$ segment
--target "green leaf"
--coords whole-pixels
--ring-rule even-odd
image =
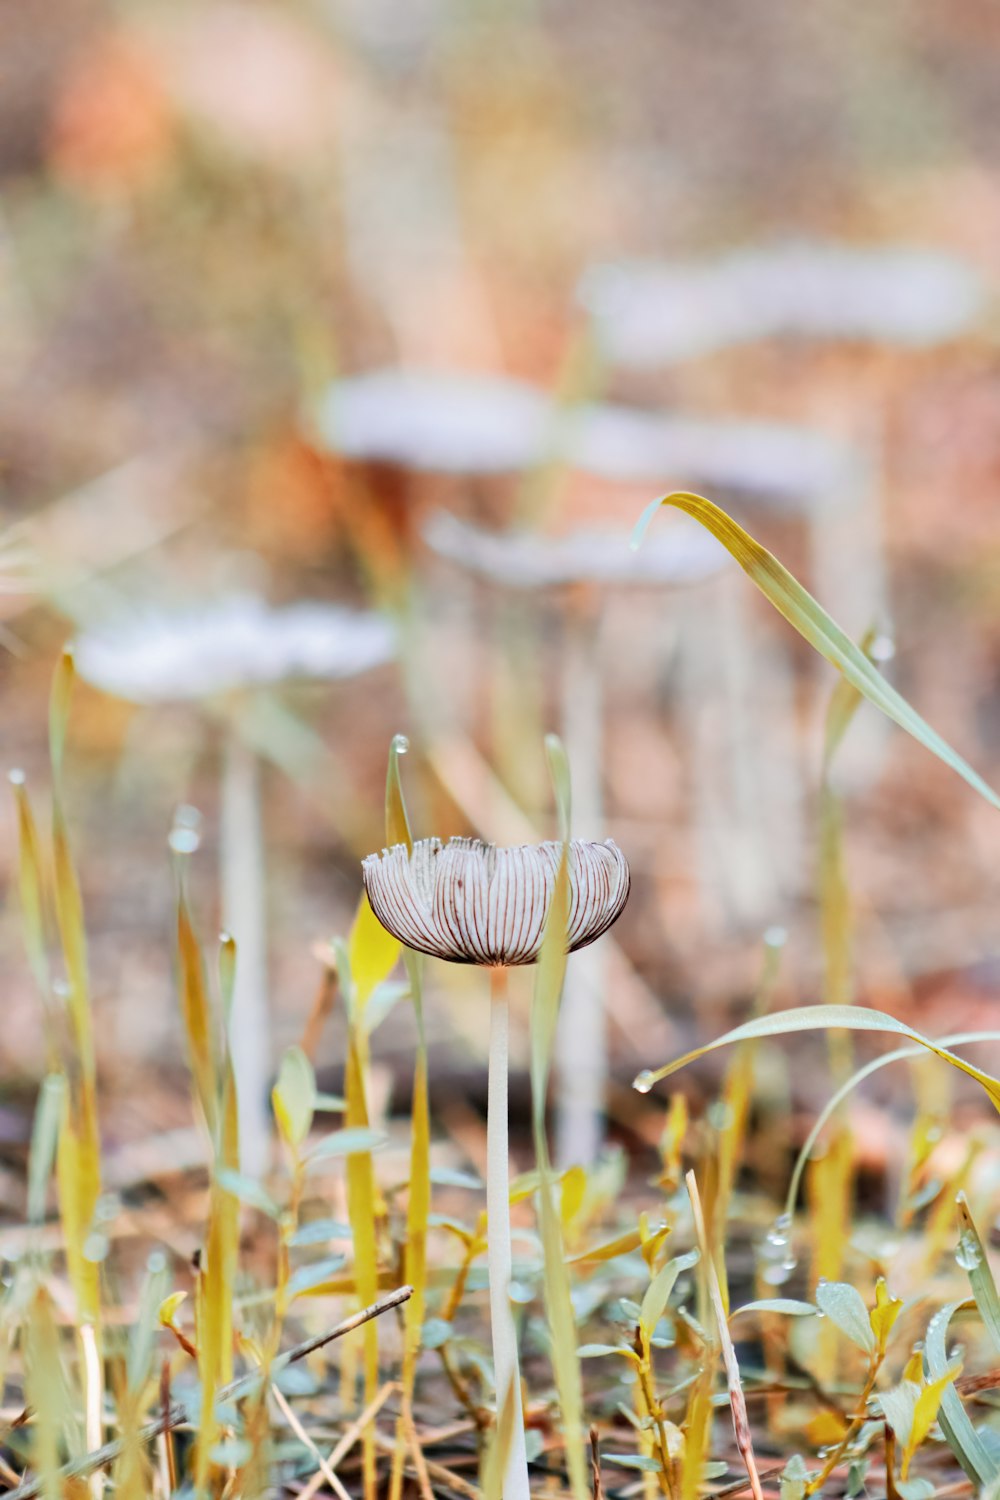
[[[290,1277],[287,1289],[290,1299],[316,1288],[329,1280],[344,1267],[346,1257],[342,1255],[334,1255],[301,1267]]]
[[[671,1293],[680,1274],[695,1265],[700,1257],[699,1250],[693,1250],[673,1258],[664,1265],[647,1287],[640,1308],[639,1323],[647,1337],[652,1334],[664,1313]]]
[[[1000,1112],[1000,1080],[984,1072],[888,1014],[858,1006],[817,1005],[764,1015],[747,1022],[655,1071],[645,1070],[636,1077],[632,1085],[641,1092],[648,1092],[653,1085],[706,1054],[737,1041],[795,1033],[803,1031],[841,1027],[858,1031],[889,1032],[904,1036],[924,1047],[978,1082],[988,1095],[996,1108]]]
[[[277,1080],[272,1091],[272,1103],[281,1135],[287,1144],[296,1152],[307,1138],[312,1122],[315,1104],[315,1078],[312,1063],[300,1047],[294,1046],[286,1050],[282,1058]]]
[[[816,1314],[817,1309],[812,1303],[786,1298],[772,1298],[754,1301],[734,1309],[729,1315],[730,1322],[739,1315],[750,1313],[773,1313],[791,1316],[808,1316]]]
[[[431,1167],[428,1178],[433,1185],[463,1189],[482,1190],[483,1184],[480,1178],[471,1173],[443,1167]]]
[[[367,1127],[359,1126],[335,1131],[323,1138],[307,1157],[307,1165],[310,1170],[317,1165],[331,1158],[381,1150],[387,1143],[387,1137],[382,1133]]]
[[[817,1307],[849,1338],[867,1353],[875,1353],[876,1339],[871,1326],[868,1309],[856,1288],[847,1283],[820,1281],[815,1292]]]
[[[880,1395],[879,1402],[886,1421],[904,1450],[909,1445],[916,1405],[921,1389],[916,1383],[908,1380]]]
[[[602,1452],[601,1456],[602,1460],[620,1467],[652,1473],[659,1473],[661,1469],[660,1461],[650,1456],[638,1454],[619,1454],[607,1452]]]
[[[711,500],[689,492],[676,492],[652,503],[644,511],[635,530],[632,545],[637,546],[660,505],[673,506],[694,518],[721,542],[773,606],[783,615],[814,649],[830,661],[860,693],[952,769],[996,809],[1000,810],[1000,798],[951,746],[929,726],[879,672],[822,607],[773,556]]]
[[[281,1216],[281,1209],[260,1183],[254,1179],[232,1169],[221,1167],[216,1171],[216,1180],[223,1190],[240,1201],[263,1212],[276,1221]]]
[[[341,1221],[325,1218],[309,1221],[300,1225],[290,1236],[288,1243],[293,1246],[306,1246],[326,1243],[334,1239],[350,1240],[351,1236],[351,1227]]]

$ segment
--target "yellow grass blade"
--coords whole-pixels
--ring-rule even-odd
[[[217,1047],[214,1024],[206,988],[200,946],[192,925],[186,897],[182,887],[178,896],[177,921],[177,957],[180,1000],[188,1046],[189,1061],[198,1103],[210,1135],[215,1139],[218,1124],[217,1071]]]
[[[33,1433],[33,1466],[40,1476],[43,1500],[63,1500],[64,1492],[60,1469],[60,1448],[64,1427],[69,1415],[65,1378],[60,1357],[58,1333],[51,1298],[46,1290],[39,1287],[35,1293],[28,1316],[25,1343],[25,1396],[37,1416]]]
[[[376,1300],[378,1293],[378,1270],[376,1228],[377,1198],[371,1150],[349,1153],[346,1167],[348,1210],[354,1253],[354,1283],[359,1306],[367,1306]],[[356,1026],[353,1022],[349,1031],[345,1083],[345,1126],[349,1129],[367,1129],[369,1122],[362,1057]],[[365,1405],[373,1400],[378,1390],[378,1344],[376,1323],[371,1319],[362,1329]],[[376,1450],[373,1430],[366,1428],[362,1441],[362,1459],[365,1500],[376,1500]]]
[[[660,505],[672,506],[694,518],[720,541],[770,602],[820,654],[830,661],[860,693],[950,767],[995,808],[1000,809],[1000,797],[941,736],[936,733],[878,671],[822,607],[772,555],[712,501],[690,492],[675,492],[648,505],[634,531],[632,546],[637,546]]]
[[[401,1414],[397,1430],[389,1500],[399,1500],[411,1413],[412,1397],[426,1309],[427,1264],[426,1243],[431,1200],[428,1068],[422,997],[423,956],[406,949],[403,953],[417,1025],[417,1042],[411,1108],[411,1145],[404,1268],[404,1278],[414,1291],[404,1310],[404,1352],[401,1385]],[[408,741],[400,734],[391,741],[387,769],[385,807],[387,845],[405,844],[412,851],[413,842],[399,770],[399,757],[408,750]]]
[[[30,967],[46,1007],[51,1003],[51,982],[48,957],[48,926],[46,918],[46,897],[47,879],[41,843],[22,771],[11,771],[10,776],[16,803],[19,838],[18,885],[22,928]]]
[[[239,1240],[239,1201],[216,1180],[214,1172],[209,1201],[209,1218],[196,1293],[196,1314],[198,1369],[201,1388],[201,1419],[197,1437],[195,1463],[196,1484],[201,1488],[206,1483],[220,1429],[215,1410],[216,1393],[233,1378],[233,1309]],[[239,1168],[239,1145],[236,1089],[231,1067],[227,1063],[222,1093],[215,1167],[236,1173]]]
[[[566,966],[566,941],[570,895],[568,848],[570,808],[569,771],[564,749],[553,734],[545,742],[555,792],[563,845],[536,973],[531,1026],[532,1124],[539,1179],[539,1213],[543,1252],[545,1299],[550,1331],[554,1373],[559,1399],[570,1484],[575,1500],[586,1500],[589,1490],[584,1444],[583,1395],[576,1328],[559,1214],[545,1128],[545,1106],[552,1050]]]

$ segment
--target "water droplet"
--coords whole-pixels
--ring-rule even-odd
[[[527,1283],[512,1279],[508,1287],[508,1296],[510,1301],[519,1305],[529,1304],[534,1298],[534,1289]]]
[[[982,1255],[975,1236],[969,1230],[964,1230],[960,1237],[958,1246],[955,1253],[955,1258],[958,1265],[969,1273],[978,1269],[982,1261]]]
[[[23,786],[26,781],[25,772],[19,768],[15,768],[8,773],[8,777],[11,784],[15,786]]]
[[[785,1283],[797,1266],[797,1258],[790,1244],[791,1217],[786,1213],[778,1217],[764,1239],[759,1252],[762,1279],[770,1286],[778,1287]]]
[[[397,755],[401,755],[405,754],[409,751],[410,745],[408,737],[402,734],[397,734],[393,737],[392,748]]]
[[[188,805],[181,805],[176,809],[173,825],[168,839],[169,847],[176,853],[182,855],[192,855],[199,848],[201,839],[200,828],[202,820],[201,815],[196,808]]]
[[[783,947],[787,941],[788,934],[786,927],[776,924],[768,927],[764,932],[763,939],[765,946],[772,949],[777,949]]]
[[[637,1075],[633,1081],[633,1088],[637,1091],[643,1094],[649,1093],[655,1080],[654,1075],[650,1069],[644,1069]]]
[[[881,663],[891,660],[895,654],[895,643],[892,637],[886,633],[879,633],[871,644],[870,649],[870,655],[873,661]]]

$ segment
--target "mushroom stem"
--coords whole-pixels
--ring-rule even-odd
[[[498,1433],[505,1402],[511,1401],[513,1419],[504,1469],[503,1500],[530,1500],[517,1341],[509,1294],[512,1266],[509,1188],[508,1101],[509,1015],[507,970],[500,966],[491,968],[491,1004],[487,1120],[487,1190],[488,1268],[493,1354],[496,1386]]]
[[[270,1160],[270,1136],[267,1101],[271,1048],[267,991],[266,904],[259,761],[254,750],[245,743],[236,727],[228,728],[224,753],[220,850],[223,920],[238,947],[229,1034],[229,1042],[237,1090],[241,1170],[255,1178],[266,1173]]]

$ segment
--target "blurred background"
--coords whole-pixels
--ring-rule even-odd
[[[633,896],[611,939],[570,969],[583,1029],[563,1039],[573,1065],[609,1089],[611,1130],[656,1137],[628,1080],[745,1015],[767,931],[786,935],[780,985],[788,1004],[822,998],[816,872],[823,715],[834,680],[694,523],[661,513],[637,554],[627,538],[647,501],[678,486],[705,491],[783,559],[856,637],[872,627],[875,654],[910,701],[995,785],[1000,777],[1000,322],[997,299],[1000,16],[989,4],[738,3],[397,0],[52,1],[43,7],[0,2],[0,480],[4,760],[47,805],[46,696],[61,645],[79,643],[66,790],[83,884],[111,1147],[190,1119],[171,963],[171,834],[191,858],[193,903],[206,938],[226,922],[240,939],[259,1073],[324,1010],[331,937],[347,930],[360,893],[360,857],[383,844],[383,786],[391,736],[410,738],[403,773],[416,835],[471,833],[504,843],[553,836],[543,733],[563,734],[574,770],[576,833],[616,839],[632,863]],[[851,992],[930,1031],[983,1025],[996,988],[999,864],[993,815],[956,778],[863,707],[837,761],[853,922]],[[487,1016],[481,975],[432,965],[428,1003],[433,1070],[454,1114],[484,1094]],[[0,1067],[11,1102],[38,1079],[45,1047],[19,928],[13,801],[2,806],[4,1007]],[[406,1103],[414,1031],[401,1005],[375,1038],[384,1110]],[[312,1046],[330,1088],[341,1075],[336,1001]],[[28,1128],[13,1102],[7,1132]]]

